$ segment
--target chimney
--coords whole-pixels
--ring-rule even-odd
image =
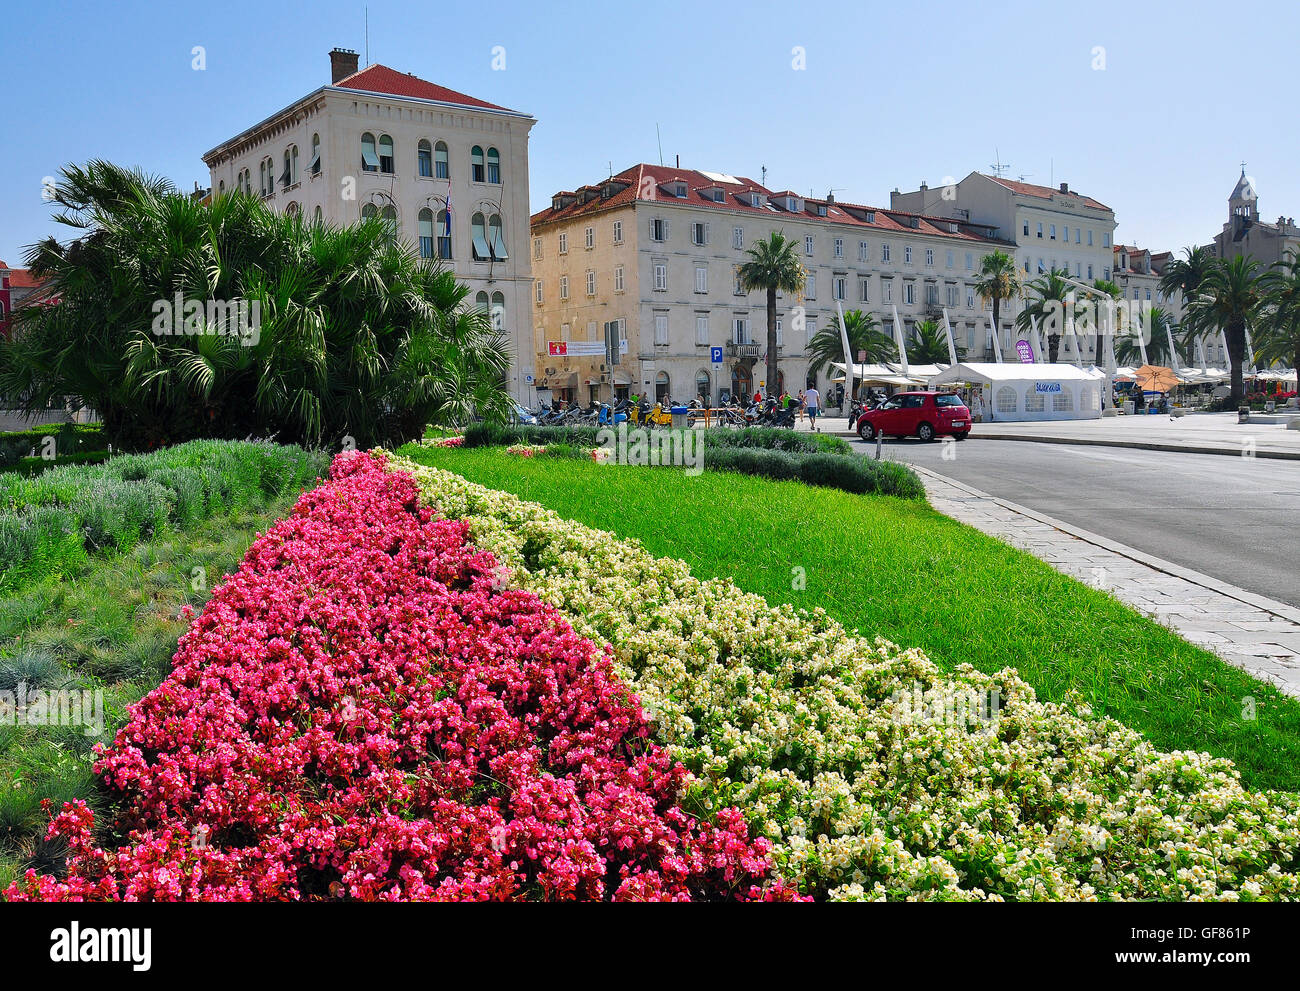
[[[359,56],[357,52],[348,49],[336,48],[329,53],[331,65],[331,84],[336,84],[345,78],[357,72],[359,65]]]
[[[1060,192],[1067,195],[1070,191],[1067,182],[1062,182],[1059,187]]]

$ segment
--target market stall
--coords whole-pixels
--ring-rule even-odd
[[[1028,421],[1097,418],[1101,416],[1102,389],[1108,388],[1105,373],[1095,369],[1084,369],[1068,364],[970,362],[957,364],[945,370],[930,381],[931,388],[964,385],[976,386],[988,421]]]

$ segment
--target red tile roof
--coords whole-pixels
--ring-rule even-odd
[[[882,208],[807,197],[789,190],[775,192],[746,177],[731,176],[735,181],[718,180],[702,172],[666,166],[657,166],[643,163],[622,171],[604,182],[583,188],[602,190],[609,182],[622,187],[607,198],[596,197],[585,202],[578,200],[560,208],[549,207],[531,216],[531,226],[538,226],[595,214],[630,205],[638,201],[661,201],[668,204],[685,203],[695,206],[773,217],[796,215],[799,219],[888,232],[905,232],[987,243],[1009,243],[979,233],[986,225],[971,225],[955,221]],[[771,203],[787,196],[804,201],[804,211],[792,213],[774,205],[753,206],[740,196],[757,191]],[[680,198],[665,192],[662,187],[678,181],[687,184],[687,197]],[[721,203],[702,195],[700,190],[721,188],[727,193]],[[899,221],[900,217],[917,217],[917,226],[913,227]],[[822,217],[815,212],[818,205],[826,206],[827,215]],[[651,197],[638,195],[643,191],[652,191]],[[574,196],[567,192],[555,195]],[[949,230],[956,223],[957,231]]]
[[[38,288],[43,284],[45,280],[40,280],[33,277],[30,270],[26,269],[11,269],[9,278],[11,289],[29,288]],[[0,268],[5,268],[4,264],[0,261]]]
[[[1108,212],[1110,208],[1096,200],[1073,191],[1062,193],[1059,189],[1002,178],[981,173],[986,178],[1018,194],[1050,199],[1054,195],[1070,196],[1079,200],[1083,205]]]
[[[495,110],[509,110],[504,107],[481,100],[379,64],[373,64],[339,81],[336,86],[364,91],[431,100],[475,108]]]

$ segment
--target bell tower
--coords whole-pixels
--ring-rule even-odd
[[[1229,227],[1236,233],[1258,221],[1258,197],[1252,181],[1245,173],[1245,165],[1243,161],[1241,175],[1229,198]]]

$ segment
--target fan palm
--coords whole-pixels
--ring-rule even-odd
[[[1104,353],[1106,333],[1114,333],[1109,321],[1104,322],[1098,319],[1093,321],[1095,333],[1095,359],[1098,364],[1104,364],[1102,357]],[[1117,302],[1123,298],[1123,291],[1119,285],[1109,280],[1099,279],[1093,282],[1093,288],[1099,292],[1106,294],[1111,300]],[[1081,309],[1081,315],[1088,313],[1087,308]],[[1105,305],[1103,300],[1100,305]]]
[[[996,348],[1000,327],[1001,302],[1020,296],[1021,291],[1020,272],[1016,265],[1014,258],[1004,252],[995,250],[982,259],[979,272],[972,286],[982,301],[991,302],[994,343]]]
[[[1216,263],[1215,257],[1204,247],[1197,246],[1184,248],[1184,258],[1172,261],[1163,269],[1159,282],[1159,288],[1169,299],[1174,300],[1181,296],[1188,305],[1195,298],[1206,275]],[[1178,329],[1180,343],[1189,354],[1195,354],[1197,342],[1207,328],[1198,327],[1193,313],[1188,309]]]
[[[748,259],[738,267],[738,276],[744,291],[764,291],[766,295],[767,337],[767,368],[766,379],[769,390],[776,390],[778,381],[778,350],[776,338],[777,292],[796,293],[803,291],[807,274],[797,254],[794,241],[787,239],[780,231],[773,231],[766,240],[760,240],[747,251]]]
[[[1264,291],[1258,272],[1259,263],[1252,258],[1241,256],[1228,260],[1218,260],[1211,265],[1199,284],[1197,294],[1189,303],[1189,318],[1199,329],[1223,328],[1227,338],[1231,372],[1231,402],[1239,406],[1243,397],[1243,371],[1246,359],[1246,328],[1256,323],[1263,309]]]
[[[465,417],[470,410],[488,417],[503,415],[508,401],[502,387],[510,355],[487,315],[466,305],[467,289],[438,264],[417,259],[410,246],[393,243],[387,223],[379,218],[341,228],[274,213],[253,196],[222,196],[205,205],[175,191],[169,184],[99,161],[82,168],[68,167],[54,189],[59,221],[83,233],[66,246],[50,239],[31,248],[28,261],[38,275],[47,276],[60,304],[20,310],[12,343],[0,344],[0,391],[38,409],[53,396],[76,395],[99,414],[115,446],[143,447],[203,436],[271,436],[312,444],[333,444],[348,438],[361,445],[417,438],[426,423]],[[177,298],[187,301],[247,301],[257,332],[239,335],[210,308],[176,333],[161,333],[156,315]]]
[[[1146,363],[1159,366],[1166,366],[1175,369],[1179,368],[1177,356],[1170,353],[1168,331],[1172,326],[1172,315],[1162,307],[1154,306],[1145,312],[1146,334],[1148,338],[1146,345]],[[1116,350],[1117,359],[1120,364],[1136,367],[1143,364],[1141,345],[1134,335],[1128,334],[1117,343]]]
[[[820,330],[809,340],[806,352],[809,359],[809,376],[815,376],[831,362],[856,361],[859,354],[864,352],[866,363],[879,363],[894,360],[897,356],[896,346],[890,337],[884,334],[876,317],[859,310],[849,310],[844,315],[844,324],[852,354],[847,358],[843,353],[843,343],[838,316],[832,316],[829,326]]]

